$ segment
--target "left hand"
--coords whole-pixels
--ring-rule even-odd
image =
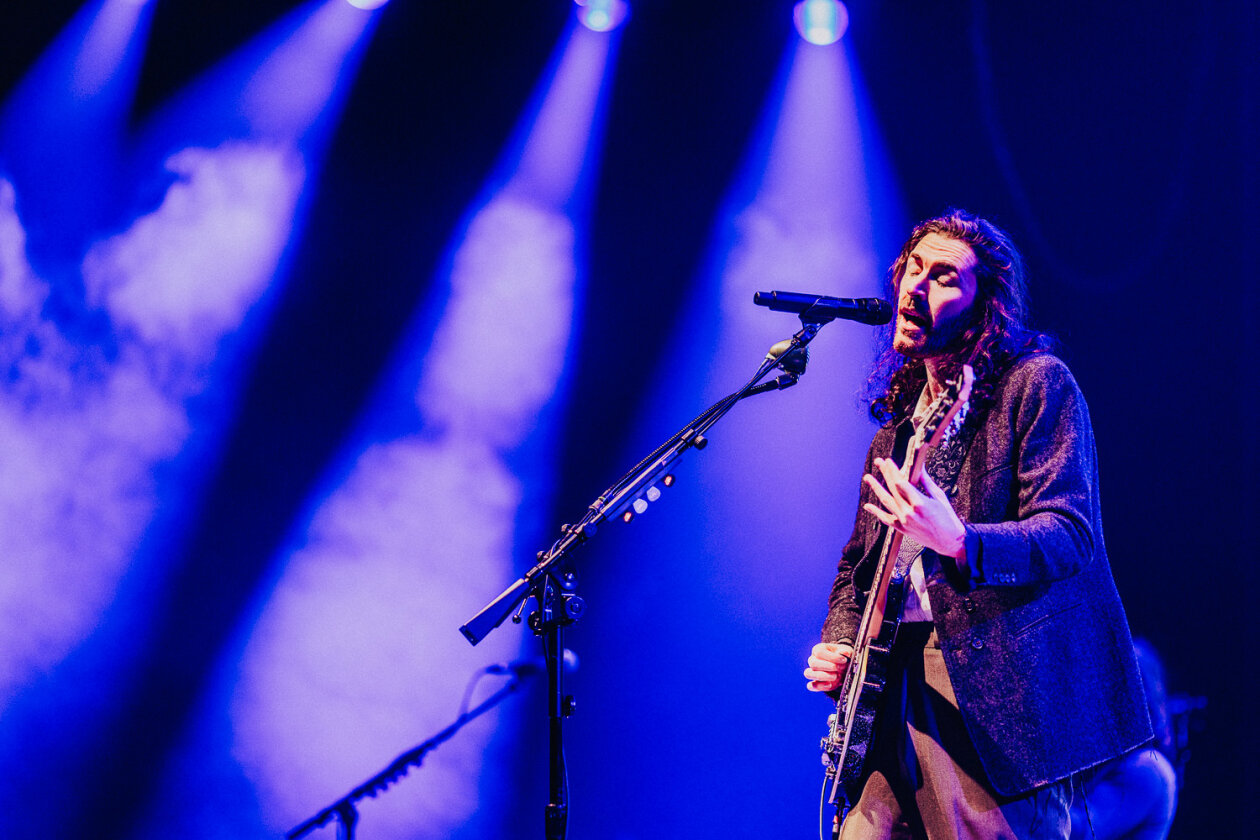
[[[885,525],[898,531],[943,556],[959,558],[964,554],[965,529],[944,492],[932,479],[924,470],[918,486],[913,485],[891,459],[876,458],[874,464],[884,483],[871,474],[864,475],[864,481],[879,501],[879,506],[868,502],[863,507]]]

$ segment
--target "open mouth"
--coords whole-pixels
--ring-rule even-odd
[[[921,329],[926,329],[930,327],[930,319],[914,310],[901,309],[900,314],[902,321],[913,326],[919,327]]]

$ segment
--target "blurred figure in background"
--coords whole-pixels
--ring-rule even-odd
[[[1143,639],[1134,639],[1134,647],[1145,692],[1154,735],[1151,744],[1085,773],[1071,805],[1071,840],[1166,840],[1173,821],[1182,774],[1189,755],[1187,739],[1192,713],[1205,705],[1204,698],[1168,697],[1162,663],[1153,647]]]

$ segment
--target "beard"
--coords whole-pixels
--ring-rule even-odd
[[[964,335],[974,320],[974,313],[969,310],[952,317],[929,324],[924,320],[916,321],[907,319],[903,313],[899,311],[892,345],[898,353],[913,359],[924,359],[955,354],[961,347]],[[919,328],[908,333],[902,331],[903,323],[914,324]],[[919,311],[921,317],[927,314]]]

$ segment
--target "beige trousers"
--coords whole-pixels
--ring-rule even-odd
[[[1001,798],[991,790],[960,715],[935,632],[928,623],[903,625],[893,652],[890,673],[868,761],[872,765],[859,798],[842,827],[840,840],[1068,840],[1070,829],[1069,813],[1070,783],[1060,782],[1014,799]]]

